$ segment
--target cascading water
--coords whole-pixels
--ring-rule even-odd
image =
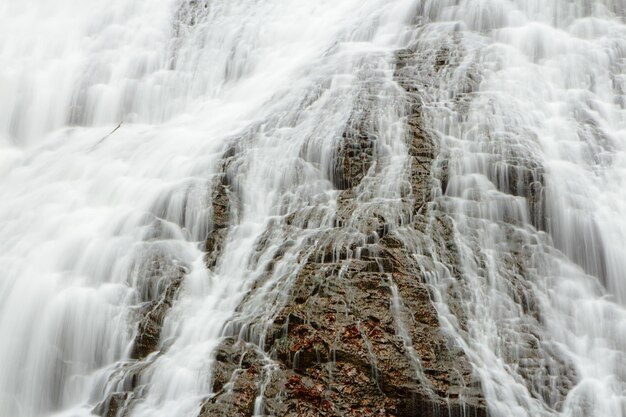
[[[623,306],[624,236],[623,212],[626,111],[624,99],[626,52],[625,2],[619,1],[477,1],[449,2],[425,1],[419,5],[424,24],[412,46],[426,62],[415,67],[415,74],[430,81],[423,95],[428,123],[440,140],[439,173],[443,192],[433,203],[433,210],[444,210],[454,216],[460,269],[467,301],[463,308],[468,317],[467,328],[452,327],[479,372],[492,414],[506,416],[564,415],[569,416],[617,416],[626,413],[624,391],[624,325],[626,317]],[[451,317],[444,292],[451,280],[447,271],[430,280],[440,291],[441,314]],[[427,70],[438,65],[443,67],[434,77]]]
[[[8,0],[0,4],[0,357],[0,417],[79,416],[107,412],[107,416],[197,416],[215,394],[216,350],[225,336],[243,339],[264,358],[253,414],[268,414],[264,391],[276,373],[275,353],[265,348],[275,316],[284,305],[298,275],[321,247],[332,247],[331,260],[343,262],[336,279],[345,279],[351,259],[368,258],[366,247],[386,235],[397,237],[410,251],[430,289],[443,331],[463,350],[480,382],[491,416],[625,416],[626,292],[626,222],[626,29],[624,0],[392,0],[296,1],[291,0],[41,1]],[[390,288],[389,312],[415,378],[434,393],[407,325],[412,319],[399,278],[379,262],[384,285]],[[431,196],[416,193],[411,113],[418,107],[420,128],[436,145]],[[438,224],[443,217],[450,218],[449,257],[441,255]],[[425,215],[426,236],[416,234],[412,220]]]

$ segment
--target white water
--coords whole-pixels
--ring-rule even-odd
[[[0,347],[0,416],[74,415],[88,413],[114,386],[107,385],[118,363],[129,358],[135,324],[133,309],[151,292],[150,265],[155,259],[172,269],[179,265],[187,271],[179,299],[165,323],[161,339],[169,348],[142,378],[151,390],[133,412],[137,415],[196,415],[202,398],[210,393],[211,353],[225,324],[247,288],[263,270],[267,259],[252,263],[255,242],[273,216],[313,204],[332,205],[333,190],[328,178],[330,150],[350,114],[358,91],[357,76],[367,54],[386,56],[410,12],[411,1],[391,4],[385,1],[259,2],[234,1],[182,2],[108,1],[3,2],[0,11],[0,94],[3,98],[0,126],[1,152],[0,264],[3,274],[0,289],[0,332],[6,335]],[[215,273],[204,268],[200,247],[209,230],[211,177],[219,171],[221,155],[231,141],[243,141],[235,182],[240,192],[241,214]],[[298,158],[301,148],[308,143],[311,163]],[[107,137],[121,121],[121,127]]]
[[[210,394],[211,354],[226,323],[248,289],[287,239],[293,240],[258,300],[250,300],[247,313],[271,316],[274,287],[287,286],[309,238],[317,238],[332,225],[336,194],[330,179],[333,152],[344,127],[365,93],[373,97],[379,168],[361,190],[364,215],[371,205],[396,210],[406,162],[400,89],[392,82],[394,50],[411,46],[425,61],[415,70],[428,124],[441,146],[440,159],[451,159],[448,186],[434,204],[454,217],[467,295],[468,330],[458,329],[442,294],[437,306],[448,329],[461,342],[481,378],[491,411],[498,417],[562,414],[566,416],[626,416],[624,357],[626,350],[626,153],[626,6],[623,1],[440,0],[242,1],[5,0],[0,9],[0,416],[86,415],[114,386],[111,376],[120,364],[128,362],[136,323],[135,308],[153,292],[149,266],[154,260],[186,273],[183,286],[164,324],[160,345],[166,347],[141,378],[148,389],[132,411],[135,416],[196,416],[202,399]],[[222,155],[233,142],[239,149],[232,178],[240,199],[236,222],[217,267],[211,272],[203,264],[202,243],[210,229],[211,185],[220,168]],[[523,356],[528,328],[543,341],[539,370],[562,358],[573,364],[577,379],[564,404],[554,404],[530,391],[513,364]],[[502,163],[514,158],[518,164],[539,166],[545,181],[545,233],[536,231],[525,198],[509,196]],[[524,312],[512,297],[510,264],[502,259],[520,244],[524,242],[524,278],[539,306],[541,321]],[[289,237],[270,226],[279,216],[307,208],[318,213],[315,224]],[[453,54],[450,66],[434,76],[425,72],[444,43]],[[432,277],[432,286],[443,291],[452,280],[443,272]],[[268,248],[257,254],[257,239],[270,229]],[[470,83],[472,92],[456,98]]]
[[[426,1],[421,4],[425,27],[416,37],[415,50],[427,56],[443,45],[453,52],[450,65],[435,77],[425,95],[432,128],[437,131],[441,142],[440,160],[449,166],[447,186],[434,207],[454,213],[467,304],[463,307],[469,319],[467,330],[450,325],[477,367],[493,414],[499,416],[532,416],[560,414],[567,416],[622,416],[626,414],[625,379],[626,327],[625,293],[626,248],[624,215],[626,196],[626,112],[625,89],[626,47],[625,2],[621,1],[491,1]],[[440,289],[440,312],[456,323],[445,304],[445,289],[454,283],[446,272],[431,281]],[[538,314],[528,314],[520,304],[520,294],[527,298]],[[575,384],[567,397],[559,396],[559,389]],[[531,377],[522,378],[523,368],[530,364]],[[529,203],[539,195],[544,206]],[[415,70],[425,74],[427,67]]]

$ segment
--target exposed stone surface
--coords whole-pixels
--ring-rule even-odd
[[[102,402],[96,405],[91,413],[105,417],[123,417],[128,416],[137,399],[141,399],[146,389],[146,383],[142,381],[142,375],[153,361],[135,361],[122,363],[110,376],[106,389],[107,395]]]
[[[134,361],[124,365],[110,377],[108,394],[104,400],[96,406],[93,412],[104,417],[125,417],[137,400],[141,399],[144,387],[141,382],[141,375],[151,363],[150,355],[159,352],[163,322],[174,302],[187,271],[170,258],[157,251],[155,256],[145,256],[140,259],[134,275],[137,275],[135,285],[139,291],[140,304],[137,309],[138,323],[130,357]],[[235,149],[230,147],[224,154],[221,166],[222,170],[215,178],[212,185],[211,202],[211,227],[206,242],[206,262],[210,269],[214,267],[221,253],[223,242],[227,234],[232,214],[237,209],[232,202],[236,199],[230,189],[227,170]]]
[[[302,268],[276,287],[272,314],[240,316],[229,325],[215,354],[210,381],[213,389],[199,405],[199,417],[268,415],[281,416],[356,416],[483,417],[488,415],[482,387],[461,347],[441,327],[427,276],[441,266],[451,276],[443,295],[460,333],[468,330],[467,307],[463,300],[468,292],[452,221],[443,202],[433,203],[433,193],[454,194],[454,169],[446,155],[442,156],[426,126],[419,96],[440,73],[456,69],[460,52],[455,39],[432,51],[433,56],[419,57],[410,49],[397,51],[394,79],[406,94],[406,146],[408,157],[407,187],[397,205],[391,209],[361,198],[377,168],[378,144],[372,120],[373,98],[363,92],[336,143],[331,165],[325,175],[339,193],[336,206],[311,206],[276,219],[257,243],[257,253],[249,263],[253,264],[272,249],[265,271],[249,288],[252,295],[270,281],[275,268],[295,243],[286,238],[276,251],[276,236],[298,236],[299,231],[321,229],[307,236],[306,250],[297,255]],[[502,219],[497,226],[506,231],[498,287],[524,315],[514,326],[515,343],[501,348],[501,358],[535,398],[557,411],[578,378],[572,365],[546,344],[538,330],[542,320],[529,277],[532,273],[532,244],[518,239],[516,213]],[[131,357],[135,362],[125,365],[112,377],[110,394],[93,412],[105,417],[124,417],[142,394],[141,376],[159,348],[163,320],[173,303],[185,272],[181,268],[144,301],[138,312],[139,320]],[[489,179],[503,195],[523,197],[532,223],[538,229],[545,229],[544,174],[540,163],[524,152],[504,154],[487,131],[483,140],[475,141],[480,152],[494,157],[485,161],[490,167]],[[233,147],[224,154],[221,169],[211,186],[212,223],[205,244],[207,267],[217,267],[231,225],[235,224],[239,204],[228,173],[236,152]],[[453,105],[463,110],[480,79],[469,70],[450,91]],[[487,270],[485,256],[469,231],[464,256],[474,257],[479,273]],[[183,31],[203,16],[188,13],[187,6],[206,3],[191,1],[181,9],[186,21],[176,31]],[[468,229],[480,231],[482,218],[468,216]],[[334,224],[322,228],[331,210]],[[242,313],[243,306],[252,296],[247,294],[236,314]],[[513,130],[503,139],[516,141]],[[155,278],[160,281],[163,275],[158,266]]]
[[[498,282],[490,289],[499,292],[497,296],[505,309],[522,309],[521,316],[510,323],[502,323],[503,329],[498,329],[502,339],[501,358],[518,377],[519,382],[526,385],[531,395],[553,409],[559,410],[568,392],[576,383],[577,377],[573,365],[563,358],[556,347],[544,342],[547,338],[541,332],[539,305],[531,284],[536,270],[537,242],[528,239],[528,234],[520,231],[520,217],[526,215],[536,229],[546,229],[544,199],[544,169],[535,151],[522,138],[534,137],[532,132],[521,131],[513,124],[496,133],[485,126],[477,126],[469,152],[480,152],[490,180],[508,201],[499,209],[503,213],[497,225],[502,231],[497,267]],[[447,77],[458,68],[460,46],[453,37],[440,49],[432,48],[432,56],[414,54],[410,49],[397,52],[396,80],[410,93],[446,81]],[[462,300],[468,291],[468,284],[459,268],[462,262],[453,241],[455,232],[446,213],[446,208],[434,204],[430,206],[432,223],[436,230],[430,230],[429,236],[435,245],[435,252],[457,281],[449,288],[446,303],[457,320],[462,331],[467,329],[464,307],[456,300]],[[447,196],[460,197],[467,201],[473,201],[466,185],[455,183],[463,173],[462,169],[449,166],[455,163],[451,156],[440,152],[437,159],[431,166],[442,193]],[[488,274],[488,262],[480,245],[478,234],[485,226],[484,219],[467,204],[465,210],[464,243],[472,254],[465,254],[476,264],[477,274]],[[453,98],[445,97],[448,105],[455,109],[461,124],[463,115],[467,113],[468,96],[477,90],[479,78],[470,67],[454,75],[455,85],[447,85],[444,90],[453,94]],[[418,110],[409,117],[409,128],[414,139],[428,137],[422,130],[421,114]],[[522,204],[512,204],[513,196],[522,197],[527,207]],[[425,146],[421,139],[416,142],[416,147]],[[441,198],[438,204],[445,205],[447,199]],[[478,205],[481,199],[479,194],[474,197]]]
[[[219,415],[250,415],[261,384],[265,383],[264,398],[265,413],[273,415],[298,416],[415,416],[460,415],[479,416],[486,415],[480,392],[480,386],[471,374],[471,370],[461,351],[451,345],[438,328],[438,319],[426,288],[404,265],[411,264],[399,249],[381,247],[379,252],[345,263],[308,263],[298,277],[288,301],[272,325],[265,348],[272,356],[274,369],[267,378],[267,359],[242,342],[227,339],[218,352],[214,383],[215,396],[204,404],[202,416]],[[403,340],[395,323],[392,286],[396,287],[403,306],[399,308],[409,340]]]
[[[211,229],[206,240],[205,250],[207,254],[205,260],[208,267],[214,268],[222,252],[224,241],[228,232],[228,228],[232,221],[233,213],[236,212],[236,195],[232,192],[229,178],[228,167],[232,160],[235,151],[234,148],[229,148],[224,154],[221,166],[223,171],[213,180],[211,204],[212,210]]]
[[[207,254],[206,259],[207,266],[211,268],[215,266],[223,248],[223,244],[228,231],[230,204],[228,188],[217,180],[213,190],[213,202],[212,204],[214,221],[213,227],[207,238],[205,249]]]
[[[131,358],[141,360],[151,353],[157,350],[160,339],[161,330],[165,316],[169,311],[181,284],[185,273],[184,269],[180,269],[177,275],[171,279],[160,298],[147,304],[146,306],[141,307],[142,313],[142,317],[138,325],[137,333],[131,354]]]
[[[452,345],[439,329],[437,314],[430,300],[429,292],[416,273],[410,271],[412,264],[396,239],[388,237],[374,250],[364,250],[361,259],[327,263],[308,262],[298,276],[288,300],[270,328],[263,350],[269,354],[269,359],[256,347],[228,338],[217,352],[213,382],[216,395],[204,403],[201,416],[224,415],[251,415],[262,385],[265,414],[292,416],[376,416],[414,416],[461,415],[486,416],[479,385],[461,351]],[[403,329],[398,329],[397,317],[401,317]],[[402,337],[403,330],[408,337]]]
[[[232,416],[253,416],[255,400],[258,392],[257,381],[262,371],[262,360],[255,348],[242,343],[236,344],[233,339],[226,339],[216,353],[216,359],[213,370],[213,391],[217,394],[202,404],[200,415],[205,416],[227,415]]]
[[[336,188],[343,190],[338,199],[335,227],[309,242],[313,247],[275,315],[257,339],[241,340],[234,336],[225,338],[216,353],[214,372],[212,379],[214,394],[203,402],[200,416],[249,416],[255,413],[280,416],[486,416],[487,412],[480,385],[462,351],[439,327],[439,319],[420,267],[433,268],[433,264],[419,265],[404,237],[394,231],[400,226],[397,222],[409,220],[403,227],[417,239],[424,239],[427,233],[436,235],[434,241],[440,256],[454,266],[456,253],[450,238],[452,230],[444,214],[433,226],[427,220],[427,204],[431,198],[432,177],[430,172],[436,147],[423,129],[419,104],[410,102],[407,123],[411,189],[399,206],[400,218],[389,218],[385,211],[374,206],[363,208],[356,201],[356,188],[365,178],[375,156],[375,141],[371,140],[363,114],[353,119],[340,141],[336,168],[331,177]],[[308,213],[292,213],[285,218],[285,228],[306,227]],[[352,240],[344,237],[352,234],[358,237]],[[460,307],[456,313],[463,320]]]
[[[374,159],[375,141],[367,132],[371,130],[366,126],[369,122],[367,111],[355,111],[349,120],[336,149],[334,170],[331,177],[336,188],[342,190],[349,189],[358,185],[367,173]]]
[[[117,417],[122,413],[129,396],[129,392],[124,392],[122,393],[116,393],[107,398],[101,406],[97,408],[94,412],[104,417]]]
[[[141,375],[151,362],[150,355],[160,350],[161,332],[165,317],[170,310],[183,281],[186,271],[184,267],[177,265],[165,257],[157,256],[144,260],[142,267],[141,280],[143,284],[138,286],[142,295],[141,299],[142,303],[137,310],[138,320],[136,332],[130,356],[133,361],[124,364],[112,374],[107,384],[107,395],[103,401],[94,408],[93,413],[105,417],[122,417],[126,416],[136,400],[142,397],[143,387],[141,381]]]

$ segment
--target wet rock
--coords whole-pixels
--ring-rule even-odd
[[[347,123],[335,150],[334,161],[331,174],[331,180],[334,186],[340,190],[346,190],[357,186],[367,174],[375,158],[375,151],[376,141],[374,136],[370,133],[374,130],[371,125],[372,121],[368,109],[371,105],[371,99],[365,92],[358,99],[357,104]]]
[[[228,231],[225,227],[220,229],[216,229],[211,232],[206,239],[205,248],[206,253],[205,258],[205,262],[207,267],[211,268],[215,267],[223,249],[223,245],[227,235]]]
[[[205,252],[206,250],[205,262],[209,268],[214,268],[222,252],[224,243],[237,208],[237,199],[235,194],[232,190],[232,186],[229,176],[229,166],[236,154],[236,147],[229,147],[223,155],[222,165],[222,172],[214,179],[212,187],[211,200],[212,213],[211,214],[211,228],[205,243]]]
[[[130,354],[131,361],[123,363],[111,373],[104,389],[104,400],[94,408],[93,413],[105,417],[123,417],[127,416],[135,403],[142,397],[146,387],[141,382],[142,375],[151,364],[161,348],[161,334],[163,323],[173,304],[187,272],[186,268],[178,264],[174,259],[163,256],[157,251],[157,255],[144,257],[133,269],[133,281],[137,287],[141,303],[137,308],[136,315],[137,319],[136,332]]]
[[[125,408],[129,395],[128,391],[123,393],[116,393],[107,398],[103,403],[96,407],[93,411],[94,414],[99,415],[103,417],[123,417]]]
[[[237,343],[233,338],[226,338],[215,353],[212,379],[214,395],[207,399],[202,404],[199,417],[206,417],[219,415],[238,416],[248,416],[253,415],[255,402],[258,392],[258,385],[257,380],[262,370],[262,359],[254,347],[241,342]]]
[[[174,301],[176,295],[182,283],[185,271],[180,269],[177,275],[172,278],[159,299],[151,302],[141,308],[142,312],[142,317],[139,323],[131,354],[131,358],[140,360],[157,350],[160,340],[160,336],[164,318],[169,311]]]
[[[342,190],[354,187],[360,183],[363,178],[367,173],[372,162],[372,156],[373,148],[372,143],[367,136],[353,133],[344,133],[342,142],[339,146],[336,152],[336,160],[335,167],[332,178],[336,188]]]
[[[203,409],[205,413],[233,412],[245,416],[245,410],[232,408],[234,404],[248,404],[260,393],[259,387],[264,385],[264,413],[276,415],[311,416],[436,416],[438,412],[454,416],[468,415],[485,416],[486,412],[480,389],[462,352],[450,344],[438,327],[438,319],[427,289],[417,276],[397,261],[401,253],[383,247],[379,252],[395,272],[370,272],[367,260],[350,260],[340,264],[308,263],[296,279],[291,296],[270,327],[263,351],[269,353],[275,367],[269,378],[257,370],[264,366],[257,355],[245,366],[240,353],[232,354],[233,340],[224,341],[217,354],[218,363],[214,384],[217,394]],[[410,347],[399,337],[390,285],[396,285],[406,304],[407,317],[402,319],[411,336]],[[225,390],[228,378],[235,378],[237,389]],[[419,370],[411,357],[412,353],[419,357]]]
[[[332,181],[337,189],[343,190],[337,199],[334,227],[314,235],[307,242],[307,254],[297,275],[291,279],[271,316],[250,316],[248,325],[256,336],[248,337],[232,329],[242,329],[242,323],[230,325],[230,331],[216,352],[216,364],[212,382],[214,394],[202,404],[202,417],[213,415],[251,415],[254,405],[261,414],[287,416],[487,416],[487,411],[480,385],[464,353],[439,327],[439,317],[431,301],[431,294],[421,271],[435,268],[431,252],[417,253],[424,258],[424,264],[417,264],[413,247],[407,247],[406,233],[410,233],[414,241],[434,241],[438,259],[452,265],[459,262],[451,224],[443,212],[434,217],[440,219],[432,224],[428,206],[435,182],[431,170],[436,149],[433,139],[424,130],[418,101],[410,98],[407,122],[407,136],[410,164],[409,178],[410,186],[406,196],[397,206],[398,214],[391,216],[387,207],[359,203],[359,188],[376,158],[375,141],[367,132],[372,132],[366,105],[353,114],[339,145]],[[292,214],[285,217],[285,235],[292,228],[306,228],[314,210]],[[261,286],[255,285],[242,302],[243,307]],[[410,50],[406,52],[407,61],[398,63],[398,74],[404,64],[409,65]],[[452,300],[463,295],[450,290]],[[453,311],[463,321],[463,309]],[[252,347],[254,354],[244,354]],[[395,232],[402,227],[404,235]],[[247,339],[237,341],[236,335]]]
[[[239,355],[232,355],[233,338],[226,339],[217,352],[218,363],[214,378],[215,397],[203,406],[204,416],[214,413],[240,413],[246,415],[244,410],[232,408],[234,403],[250,404],[251,398],[262,397],[264,413],[269,415],[314,416],[439,416],[486,416],[486,408],[480,387],[463,352],[440,331],[437,313],[430,299],[430,294],[420,275],[418,267],[400,238],[389,233],[375,244],[367,244],[361,248],[361,259],[340,255],[345,249],[338,251],[323,238],[316,240],[317,246],[294,281],[289,294],[261,339],[264,343],[258,347],[268,356],[264,360],[256,359],[254,369],[268,369],[268,357],[271,371],[249,372],[250,365],[243,366]],[[224,391],[228,378],[237,378],[239,390]],[[394,302],[402,303],[401,311],[395,311]]]
[[[111,375],[105,389],[106,394],[104,400],[94,407],[92,414],[104,417],[126,417],[130,412],[137,399],[142,397],[146,387],[141,381],[141,376],[151,363],[146,361],[138,362],[127,362],[118,367]]]

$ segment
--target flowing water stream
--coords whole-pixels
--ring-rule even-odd
[[[625,0],[163,0],[159,1],[113,0],[4,0],[0,8],[0,417],[87,416],[109,394],[117,391],[140,365],[143,390],[129,412],[131,416],[198,416],[201,401],[211,394],[212,354],[224,333],[262,344],[263,334],[314,242],[327,239],[338,250],[364,238],[358,227],[378,210],[399,225],[395,231],[415,252],[415,259],[430,258],[436,267],[423,269],[444,330],[462,346],[480,380],[492,416],[626,416],[626,8]],[[453,267],[438,258],[434,242],[415,240],[402,216],[409,170],[406,123],[408,99],[419,102],[424,129],[437,145],[429,214],[433,224],[440,212],[452,218],[458,264]],[[357,206],[344,237],[327,237],[334,224],[341,184],[335,177],[335,152],[346,125],[356,121],[375,138],[374,163],[357,191]],[[157,338],[161,353],[141,356],[134,349],[142,308],[179,284]],[[215,184],[227,180],[234,195],[228,209],[231,222],[214,265],[207,268],[205,240],[217,232]],[[405,69],[413,89],[400,88],[395,76],[397,51],[410,51],[413,60]],[[452,286],[463,294],[462,321],[447,294]],[[299,228],[278,227],[293,212]],[[257,398],[256,414],[263,415],[263,396]],[[419,356],[413,352],[416,373],[420,373]]]
[[[455,329],[477,367],[494,415],[528,416],[560,414],[570,416],[617,416],[626,413],[624,390],[625,321],[623,279],[626,228],[622,221],[626,188],[624,173],[626,29],[623,22],[626,3],[618,1],[565,1],[543,2],[518,1],[434,2],[421,3],[421,13],[427,23],[416,37],[414,47],[424,55],[443,46],[447,52],[445,67],[436,76],[425,102],[430,123],[440,141],[440,174],[444,189],[434,206],[454,214],[462,276],[467,282],[467,329]],[[445,289],[448,276],[442,273],[432,284]]]

